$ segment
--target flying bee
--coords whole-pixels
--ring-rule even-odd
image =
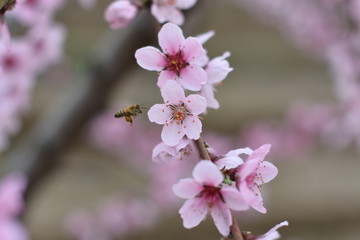
[[[138,115],[142,113],[142,109],[146,109],[144,107],[140,107],[140,105],[136,104],[134,104],[122,109],[119,111],[115,113],[115,118],[118,118],[125,117],[125,119],[126,121],[131,123],[131,126],[133,121],[132,117],[136,117]]]

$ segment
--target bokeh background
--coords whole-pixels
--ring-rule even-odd
[[[336,101],[331,78],[327,65],[320,60],[308,55],[296,47],[287,37],[271,26],[261,23],[242,8],[229,1],[205,1],[197,12],[198,16],[186,24],[185,36],[194,35],[215,29],[216,35],[204,45],[208,50],[210,57],[220,56],[224,51],[231,51],[230,63],[234,70],[217,90],[216,97],[222,106],[217,110],[210,110],[204,119],[204,131],[210,130],[226,135],[236,136],[244,125],[257,121],[282,120],[288,108],[296,101],[305,99],[310,102]],[[278,158],[274,157],[270,159],[279,169],[279,175],[270,183],[264,186],[265,202],[268,213],[263,215],[253,210],[237,215],[242,230],[250,230],[256,234],[262,234],[276,224],[287,219],[291,226],[280,229],[283,239],[325,240],[332,239],[355,240],[360,238],[360,189],[358,185],[360,178],[360,164],[359,153],[350,149],[340,151],[327,148],[317,148],[310,152],[299,156]],[[140,192],[146,188],[146,180],[142,179],[138,172],[124,163],[121,158],[100,150],[92,144],[87,126],[83,127],[80,135],[74,136],[75,142],[59,156],[60,162],[56,168],[39,186],[28,201],[24,220],[34,240],[54,240],[71,239],[66,234],[64,220],[69,214],[81,210],[95,212],[99,205],[110,196],[115,195],[121,196],[127,194],[129,184],[135,184],[136,191]],[[98,44],[106,39],[114,39],[117,34],[126,34],[126,30],[111,31],[103,19],[103,12],[109,1],[99,2],[95,10],[85,11],[79,8],[76,3],[69,3],[57,18],[68,27],[68,39],[66,45],[66,56],[63,62],[46,73],[37,84],[30,113],[25,118],[22,132],[12,140],[13,147],[52,105],[56,99],[66,97],[69,86],[74,85],[81,81],[81,77],[89,68],[89,60],[95,52],[107,53],[106,44]],[[108,103],[109,108],[122,108],[124,103],[137,103],[149,106],[161,100],[156,83],[156,74],[142,69],[136,66],[112,91]],[[196,228],[189,230],[183,228],[176,208],[172,210],[152,228],[145,231],[133,233],[123,239],[151,240],[172,239],[218,239],[219,235],[210,218]],[[5,159],[16,148],[12,147],[1,156]],[[146,113],[138,117],[135,121],[146,121]],[[129,124],[124,121],[113,119],[120,124]],[[54,111],[61,114],[61,108]],[[143,161],[152,161],[150,157]]]

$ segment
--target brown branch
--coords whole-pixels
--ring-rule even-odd
[[[237,222],[234,216],[232,214],[232,221],[233,223],[230,228],[230,236],[224,239],[231,240],[244,240]],[[211,160],[211,159],[205,145],[205,143],[201,137],[199,139],[195,140],[195,142],[199,152],[200,158],[206,160]]]
[[[232,218],[233,223],[230,228],[230,232],[229,239],[234,240],[244,240],[240,230],[239,226],[235,217],[233,215]]]
[[[195,140],[195,143],[198,149],[199,153],[201,159],[206,160],[211,160],[211,159],[205,145],[205,143],[201,137],[199,139]]]

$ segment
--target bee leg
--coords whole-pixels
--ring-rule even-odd
[[[132,122],[133,122],[131,117],[129,116],[125,116],[125,119],[128,123],[129,121],[132,126]]]

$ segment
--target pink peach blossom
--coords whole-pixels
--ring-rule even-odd
[[[27,35],[23,40],[23,44],[27,46],[29,49],[31,56],[34,56],[35,61],[31,61],[34,69],[38,72],[41,72],[48,68],[49,66],[58,63],[62,59],[63,53],[63,48],[66,35],[65,27],[59,24],[55,24],[50,22],[45,24],[39,24],[35,26],[31,29]]]
[[[167,81],[171,80],[175,80],[186,89],[198,92],[207,81],[206,71],[202,68],[206,54],[199,40],[193,37],[184,38],[182,31],[179,27],[170,23],[168,23],[163,26],[158,35],[160,48],[161,47],[162,51],[156,48],[148,46],[137,50],[135,56],[138,64],[143,68],[147,70],[160,72],[157,84],[160,88],[164,86]]]
[[[109,23],[111,28],[114,29],[120,29],[126,27],[136,16],[138,12],[138,8],[130,2],[126,0],[118,0],[109,5],[105,12],[104,16],[105,20]]]
[[[184,22],[184,17],[182,13],[179,9],[187,9],[191,8],[195,4],[197,0],[153,0],[152,3],[151,8],[151,12],[152,14],[160,23],[169,22],[179,25],[182,25]]]
[[[230,232],[230,227],[232,223],[230,208],[234,210],[245,210],[249,207],[242,198],[242,196],[236,188],[223,184],[224,177],[220,170],[210,161],[202,160],[194,167],[193,174],[194,179],[190,178],[183,179],[173,186],[174,193],[181,198],[188,199],[180,209],[179,212],[183,220],[183,224],[185,228],[191,228],[196,226],[203,220],[204,220],[208,212],[210,212],[215,224],[219,231],[223,236],[228,236]]]
[[[277,168],[271,163],[263,160],[270,150],[271,144],[265,144],[257,149],[251,153],[243,165],[241,165],[237,173],[238,179],[237,185],[245,200],[248,204],[256,210],[262,213],[266,213],[266,210],[263,205],[263,200],[259,189],[263,184],[268,182],[275,178],[278,172]]]
[[[66,0],[35,0],[37,1],[31,0],[18,0],[14,9],[9,13],[19,19],[23,24],[32,26],[49,21],[52,17],[56,10],[57,10],[63,6]]]
[[[170,146],[174,146],[179,143],[184,136],[190,139],[198,139],[202,130],[202,124],[198,117],[198,115],[204,112],[206,108],[206,100],[201,96],[194,94],[185,97],[183,88],[173,80],[169,80],[161,89],[161,94],[164,100],[165,104],[156,104],[149,109],[148,116],[150,121],[159,124],[164,124],[161,137],[165,144]]]

